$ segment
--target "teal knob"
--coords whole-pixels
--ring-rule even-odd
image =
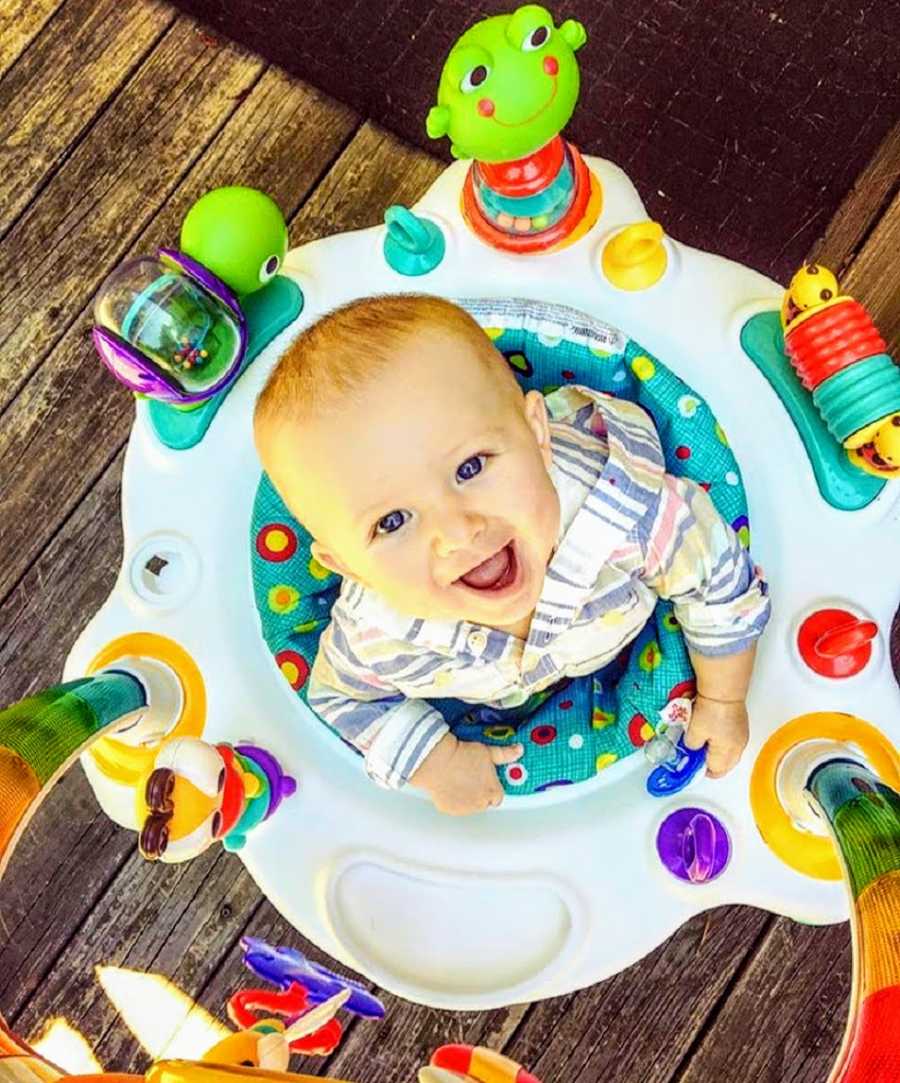
[[[446,244],[443,232],[434,222],[418,216],[402,205],[393,205],[385,211],[384,218],[387,228],[383,251],[385,259],[393,270],[405,276],[417,276],[425,274],[436,268],[445,256]]]

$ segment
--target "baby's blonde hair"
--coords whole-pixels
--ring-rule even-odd
[[[466,338],[485,360],[516,382],[476,321],[460,307],[442,298],[414,293],[362,298],[330,312],[302,332],[280,359],[258,399],[254,415],[254,426],[258,447],[260,437],[286,425],[295,426],[309,416],[320,417],[360,395],[416,333],[435,327]]]

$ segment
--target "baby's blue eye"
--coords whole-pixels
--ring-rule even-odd
[[[392,533],[399,529],[407,520],[403,517],[409,514],[399,510],[394,510],[381,518],[376,525],[376,534],[387,534]]]
[[[471,457],[463,462],[457,469],[457,479],[461,481],[466,481],[478,475],[482,471],[484,455],[477,455]]]

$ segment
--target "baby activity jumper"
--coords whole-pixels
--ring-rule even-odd
[[[71,648],[63,684],[0,713],[0,868],[52,780],[79,757],[104,812],[137,835],[147,858],[180,862],[219,842],[238,852],[262,891],[300,932],[334,957],[392,993],[442,1008],[483,1009],[570,992],[612,975],[650,951],[695,913],[725,903],[746,903],[816,924],[853,919],[855,966],[851,1022],[833,1080],[896,1078],[900,1060],[888,1037],[900,1023],[900,755],[900,697],[886,648],[896,601],[887,573],[900,566],[900,372],[860,302],[844,296],[830,271],[811,263],[785,288],[746,267],[679,243],[651,220],[625,172],[609,161],[582,155],[562,134],[577,102],[583,27],[532,4],[474,25],[446,59],[427,124],[430,136],[449,139],[455,161],[413,207],[388,207],[384,224],[291,248],[279,209],[264,194],[236,187],[208,193],[187,215],[178,244],[116,270],[98,294],[94,340],[104,364],[138,396],[121,489],[125,556],[114,590]],[[417,793],[382,791],[366,778],[361,758],[316,718],[303,697],[310,668],[340,582],[311,557],[308,538],[261,471],[252,440],[253,402],[291,339],[327,311],[361,296],[414,291],[439,295],[461,303],[484,328],[526,389],[581,384],[636,402],[653,415],[668,470],[702,484],[764,571],[774,602],[749,700],[752,742],[736,771],[713,782],[679,739],[694,689],[689,661],[672,607],[662,602],[609,685],[581,678],[552,693],[519,729],[460,704],[446,704],[460,735],[527,746],[522,760],[501,770],[506,799],[499,811],[463,820],[442,817]],[[491,1054],[453,1047],[422,1080],[478,1079]],[[9,1036],[0,1050],[44,1080],[58,1077]],[[213,1065],[156,1065],[158,1079],[193,1080],[221,1071]],[[508,1061],[484,1079],[534,1079]],[[238,1060],[209,1083],[241,1074]]]

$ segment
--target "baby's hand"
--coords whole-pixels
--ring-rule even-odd
[[[727,702],[708,699],[698,693],[694,702],[690,724],[684,738],[687,747],[693,749],[707,745],[707,775],[711,778],[719,778],[730,772],[738,762],[749,739],[749,725],[746,704],[742,700]]]
[[[431,752],[411,778],[411,784],[426,791],[437,809],[449,815],[462,816],[499,806],[503,799],[503,791],[497,775],[497,766],[514,762],[523,755],[523,745],[505,746],[490,746],[479,743],[460,741],[449,732]]]

